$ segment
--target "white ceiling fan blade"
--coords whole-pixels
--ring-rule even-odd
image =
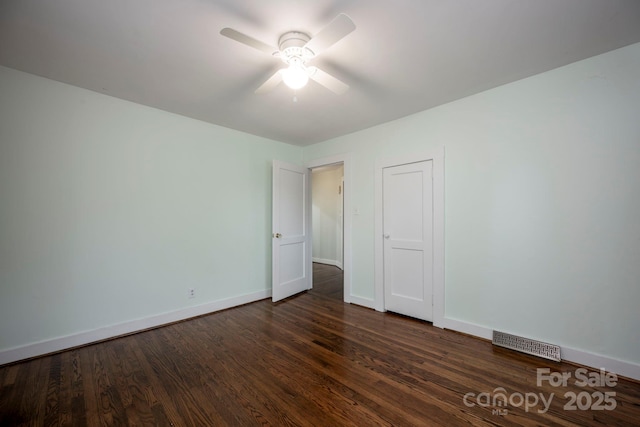
[[[270,91],[276,87],[276,86],[282,82],[282,70],[279,70],[274,74],[264,83],[257,89],[256,88],[255,94],[262,94]]]
[[[310,78],[328,89],[337,94],[342,94],[348,90],[349,86],[340,80],[325,72],[321,70],[316,67],[308,67],[309,74],[309,78]]]
[[[220,32],[220,34],[229,38],[236,41],[264,52],[270,55],[272,55],[279,50],[278,49],[244,34],[230,28],[223,28]]]
[[[356,27],[352,20],[346,14],[339,14],[334,20],[311,39],[305,46],[307,48],[317,55],[334,44],[353,31]]]

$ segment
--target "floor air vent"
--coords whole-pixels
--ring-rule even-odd
[[[499,346],[511,349],[525,353],[556,361],[561,361],[559,346],[546,343],[497,331],[493,331],[493,344]]]

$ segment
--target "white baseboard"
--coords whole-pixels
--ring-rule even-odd
[[[364,298],[351,295],[349,299],[350,299],[349,303],[361,306],[372,309],[375,309],[375,305],[373,299]]]
[[[561,355],[562,359],[596,369],[603,369],[608,372],[612,372],[618,375],[636,380],[640,380],[640,365],[629,362],[623,361],[605,356],[561,346]]]
[[[492,340],[493,330],[485,327],[462,321],[445,317],[442,321],[442,324],[436,326],[446,329],[452,330],[485,339]]]
[[[586,366],[597,370],[604,369],[615,374],[636,380],[640,380],[640,365],[584,351],[562,346],[560,346],[562,360]],[[460,332],[481,338],[492,340],[493,336],[493,330],[485,327],[445,317],[439,327]]]
[[[314,263],[318,263],[323,264],[335,266],[341,269],[342,270],[343,268],[342,263],[336,260],[332,260],[320,258],[315,258],[315,257],[311,259]]]
[[[145,318],[129,321],[114,325],[35,343],[0,351],[0,365],[14,362],[104,340],[133,333],[187,319],[249,303],[271,297],[271,289],[252,293],[190,307]]]

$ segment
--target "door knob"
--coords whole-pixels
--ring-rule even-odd
[[[282,237],[281,233],[275,233],[274,232],[273,237],[277,238],[281,238]]]
[[[389,234],[385,234],[382,236],[386,239],[389,239],[390,237],[390,235]]]

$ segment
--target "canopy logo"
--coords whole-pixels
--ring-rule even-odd
[[[506,389],[499,387],[490,392],[484,392],[477,394],[470,392],[465,394],[463,398],[463,403],[468,407],[480,406],[485,408],[490,407],[494,410],[491,412],[495,415],[508,415],[508,406],[515,407],[520,407],[524,406],[525,411],[529,412],[532,408],[536,408],[541,401],[543,405],[542,409],[536,410],[540,413],[546,413],[548,410],[554,397],[554,393],[551,393],[546,400],[543,393],[526,392],[528,393],[518,393],[518,392],[507,394]]]

